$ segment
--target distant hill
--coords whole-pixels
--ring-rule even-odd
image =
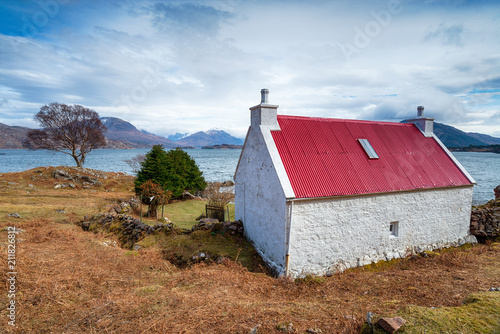
[[[199,132],[189,135],[187,133],[174,135],[172,138],[180,138],[175,142],[164,137],[152,134],[146,131],[140,131],[131,123],[115,117],[102,117],[101,120],[108,130],[105,134],[107,142],[106,148],[113,149],[149,148],[157,144],[161,144],[168,149],[176,147],[193,148],[200,148],[204,146],[208,146],[225,144],[232,145],[243,145],[243,140],[234,137],[222,130],[215,129],[204,132]],[[26,127],[10,126],[0,123],[0,149],[22,149],[22,141],[26,138],[27,132],[32,129]]]
[[[114,117],[104,117],[100,119],[107,128],[106,136],[107,144],[106,148],[115,149],[149,148],[156,144],[161,144],[168,148],[176,147],[173,142],[163,137],[147,133],[140,131],[130,123]],[[11,126],[0,123],[0,149],[23,149],[22,143],[25,139],[30,128],[17,126]]]
[[[477,133],[467,133],[468,135],[477,139],[489,145],[500,145],[500,138],[493,137],[488,135]]]
[[[205,132],[201,131],[190,135],[185,134],[178,134],[168,137],[173,139],[180,138],[177,140],[170,140],[164,137],[138,130],[135,126],[128,122],[118,118],[112,117],[102,117],[101,119],[107,129],[106,136],[108,144],[106,148],[124,149],[139,148],[149,148],[157,144],[161,144],[166,148],[182,147],[199,148],[213,146],[213,148],[222,148],[216,146],[225,144],[233,146],[243,145],[243,140],[232,136],[223,130],[217,129],[213,129]],[[475,146],[500,145],[500,138],[478,133],[467,133],[448,125],[436,122],[434,125],[434,132],[438,136],[445,146],[453,148]],[[22,148],[22,142],[30,128],[17,126],[10,126],[0,123],[0,149],[18,149]]]
[[[443,143],[446,147],[467,147],[471,145],[476,146],[482,146],[494,144],[500,144],[500,138],[493,137],[488,135],[473,133],[467,133],[451,126],[440,123],[434,122],[434,132]]]
[[[147,132],[138,130],[135,126],[128,122],[115,117],[102,117],[101,120],[107,129],[106,136],[110,141],[119,142],[131,148],[149,148],[157,144],[161,144],[166,148],[172,148],[176,146],[173,142],[164,137],[148,133]]]
[[[10,126],[0,123],[0,149],[22,149],[22,142],[26,137],[29,130],[31,130],[30,128],[17,126]]]
[[[231,145],[243,145],[243,140],[232,136],[226,132],[222,130],[218,129],[213,129],[208,131],[202,132],[203,131],[197,132],[175,142],[176,145],[185,146],[201,147],[226,144]]]

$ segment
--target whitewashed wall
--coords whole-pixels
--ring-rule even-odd
[[[406,256],[411,251],[420,251],[459,245],[468,242],[474,242],[475,238],[469,235],[470,214],[472,197],[472,186],[467,187],[427,190],[346,198],[303,201],[293,202],[290,248],[289,273],[293,276],[304,274],[314,274],[319,275],[331,272],[341,271],[351,267],[361,266],[382,260],[389,260]],[[399,229],[397,237],[391,236],[389,229],[390,223],[397,221]]]
[[[265,142],[265,135],[270,135],[269,128],[261,131],[260,127],[250,128],[235,176],[235,218],[243,222],[246,236],[254,245],[256,249],[274,271],[283,272],[285,257],[285,239],[286,199],[274,164]]]

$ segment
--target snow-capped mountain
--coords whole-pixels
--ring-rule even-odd
[[[199,147],[217,145],[225,144],[234,145],[242,145],[244,140],[232,136],[223,130],[219,129],[212,129],[207,131],[201,131],[187,136],[175,142],[176,145],[187,146]]]
[[[174,133],[176,134],[167,136],[167,140],[168,139],[174,142],[178,141],[190,135],[189,133]]]

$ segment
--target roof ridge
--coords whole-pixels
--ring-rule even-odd
[[[413,123],[405,123],[385,121],[366,120],[350,119],[333,118],[323,117],[295,116],[297,115],[277,115],[278,119],[286,119],[309,120],[314,121],[337,122],[345,122],[356,123],[379,124],[385,124],[403,126],[413,126]]]

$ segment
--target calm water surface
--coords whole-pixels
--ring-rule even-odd
[[[494,198],[493,189],[500,184],[500,154],[471,152],[453,152],[455,156],[478,183],[474,188],[474,203],[483,203]],[[69,155],[47,151],[11,150],[0,150],[0,173],[24,171],[25,170],[42,166],[58,166],[65,165],[74,166],[75,162]],[[196,162],[207,181],[219,181],[232,180],[236,169],[241,150],[210,150],[196,149],[198,150],[185,150]],[[134,157],[139,154],[145,154],[149,149],[115,150],[100,149],[91,152],[86,159],[85,167],[95,169],[112,172],[123,172],[133,175],[133,169],[124,161]]]
[[[20,149],[21,150],[0,150],[0,173],[24,171],[33,168],[44,166],[77,166],[72,157],[66,154],[42,150],[32,151]],[[186,151],[196,162],[207,181],[219,181],[232,180],[234,175],[241,150],[211,150],[194,149]],[[84,167],[94,169],[111,172],[124,172],[133,176],[134,173],[132,169],[125,161],[138,155],[147,153],[150,149],[126,149],[122,150],[116,149],[99,149],[91,152],[86,158]]]

